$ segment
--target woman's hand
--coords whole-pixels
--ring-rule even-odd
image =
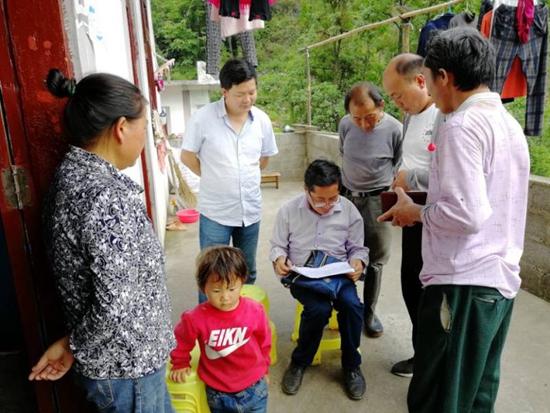
[[[38,362],[32,369],[28,380],[57,380],[64,376],[70,369],[74,361],[74,356],[69,346],[69,334],[54,343],[47,349]]]

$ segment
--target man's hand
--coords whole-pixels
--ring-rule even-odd
[[[32,369],[28,380],[57,380],[64,376],[67,371],[69,371],[74,361],[74,357],[69,345],[69,334],[54,343],[47,349],[38,362]]]
[[[421,222],[421,216],[420,212],[422,208],[422,205],[415,204],[409,196],[405,194],[404,190],[401,188],[396,188],[397,200],[396,204],[388,211],[377,218],[377,222],[383,222],[392,217],[392,226],[413,226],[417,222]]]
[[[393,183],[392,181],[391,188],[394,189],[399,188],[403,188],[404,191],[409,191],[409,189],[406,183],[406,178],[407,170],[400,170],[395,177]]]
[[[171,380],[178,383],[182,383],[186,382],[187,375],[188,376],[189,376],[191,372],[191,368],[187,366],[187,368],[171,370],[169,376]]]
[[[287,257],[281,256],[277,258],[277,259],[274,263],[274,268],[277,274],[281,276],[285,276],[289,274],[293,265],[291,261]]]
[[[350,265],[356,270],[352,273],[347,274],[348,278],[352,279],[354,282],[358,280],[363,272],[364,268],[364,265],[362,261],[358,259],[353,259],[350,261]]]

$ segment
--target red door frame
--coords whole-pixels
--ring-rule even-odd
[[[30,366],[36,361],[46,347],[62,335],[61,316],[55,295],[53,277],[49,271],[42,244],[40,219],[41,203],[57,165],[67,150],[67,145],[61,134],[61,113],[64,102],[52,97],[43,84],[49,68],[59,68],[68,76],[73,76],[73,69],[65,35],[64,19],[61,0],[24,1],[14,0],[0,0],[0,84],[3,104],[0,108],[0,170],[16,165],[27,170],[32,203],[21,210],[10,207],[0,184],[0,211],[8,245],[8,251],[18,302]],[[127,2],[128,29],[130,36],[134,82],[140,86],[137,71],[140,52],[145,54],[151,109],[157,108],[151,47],[146,0],[139,0],[140,8],[134,12],[141,15],[142,27],[135,26],[131,8],[136,3]],[[76,411],[81,412],[90,411],[69,378],[65,377],[56,383],[36,382],[35,389],[40,412]],[[151,216],[151,194],[149,186],[150,179],[144,154],[141,154],[148,212]],[[143,30],[145,50],[141,52],[137,48],[137,30]]]
[[[60,0],[43,0],[39,2],[12,0],[0,0],[0,79],[4,105],[2,124],[0,132],[0,168],[4,169],[14,165],[23,168],[28,173],[31,203],[22,209],[15,209],[8,204],[0,186],[0,209],[8,246],[8,251],[30,366],[39,358],[45,347],[62,336],[61,319],[53,285],[53,278],[48,269],[41,237],[41,203],[55,169],[67,148],[67,144],[61,136],[60,120],[63,101],[55,99],[45,88],[44,80],[49,68],[60,68],[68,77],[73,74],[70,55],[67,48]],[[89,411],[82,399],[78,397],[73,384],[68,376],[56,383],[35,382],[35,391],[40,412],[76,411],[83,412]]]

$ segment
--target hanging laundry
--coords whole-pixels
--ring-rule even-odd
[[[212,10],[213,6],[209,0],[204,2],[207,10],[206,15],[206,24],[207,28],[206,33],[207,42],[206,53],[206,73],[212,75],[217,79],[219,75],[219,70],[222,40],[220,23],[215,22],[211,20]],[[253,31],[247,31],[239,34],[242,48],[243,58],[255,67],[257,67],[258,63],[255,46]]]
[[[516,13],[516,22],[515,24],[520,44],[521,43],[525,43],[529,40],[530,28],[533,22],[535,8],[532,0],[519,0],[518,3]]]
[[[527,81],[522,69],[520,57],[516,56],[513,61],[500,93],[501,99],[506,100],[527,96]],[[481,32],[485,37],[489,38],[493,11],[491,10],[484,15],[481,27]]]
[[[423,57],[427,56],[426,55],[426,47],[427,41],[431,32],[435,30],[444,30],[448,29],[450,20],[455,16],[453,13],[447,13],[442,16],[430,21],[422,28],[419,40],[417,54]]]
[[[266,26],[264,20],[257,20],[249,21],[248,17],[248,12],[242,13],[240,18],[236,19],[229,17],[220,16],[219,11],[216,7],[212,5],[211,20],[220,24],[221,36],[222,39],[248,31],[262,29]]]
[[[449,24],[449,28],[460,27],[469,27],[476,28],[478,21],[476,17],[475,13],[469,12],[470,11],[465,11],[456,15],[450,20]]]
[[[546,4],[540,3],[535,8],[534,18],[530,29],[529,38],[526,43],[519,43],[515,25],[517,8],[505,5],[499,6],[493,13],[493,24],[491,36],[491,41],[497,53],[495,78],[491,89],[497,93],[501,91],[513,61],[517,56],[521,60],[522,68],[527,80],[527,93],[525,127],[524,133],[529,136],[538,136],[542,134],[547,71],[548,43],[548,10]]]
[[[238,19],[241,17],[241,12],[249,15],[248,21],[250,21],[258,19],[266,21],[271,20],[271,14],[270,7],[276,0],[206,0],[212,5],[219,9],[220,15],[224,17],[232,17]]]
[[[486,13],[487,13],[492,10],[493,10],[493,1],[491,0],[482,0],[480,7],[480,9],[478,15],[477,29],[481,32],[481,27],[482,21]]]

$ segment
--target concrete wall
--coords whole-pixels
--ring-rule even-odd
[[[306,152],[306,135],[305,131],[291,133],[276,133],[276,140],[279,152],[276,156],[271,157],[267,166],[265,172],[278,172],[281,174],[280,181],[302,181],[307,163]]]
[[[341,166],[342,159],[339,153],[339,139],[337,134],[332,133],[312,131],[308,132],[307,147],[307,165],[316,159],[323,158],[332,161],[338,165]]]
[[[536,176],[531,176],[529,192],[529,202],[527,223],[524,253],[520,264],[521,266],[522,288],[523,288],[550,302],[550,186],[550,179]]]

